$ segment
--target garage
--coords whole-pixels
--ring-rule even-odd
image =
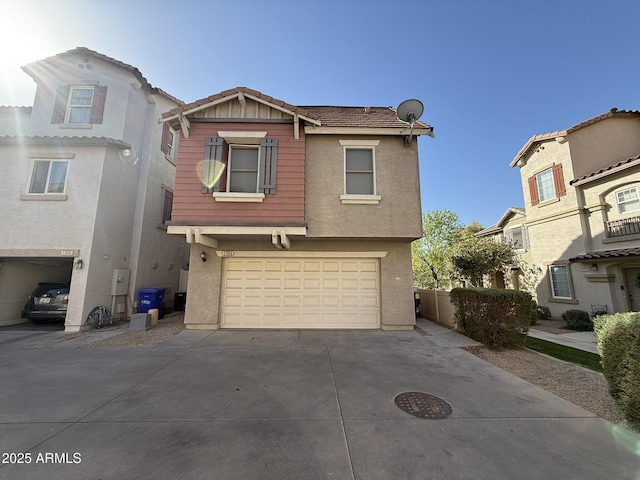
[[[0,303],[3,307],[0,311],[0,326],[12,325],[27,322],[20,315],[29,296],[37,286],[39,282],[60,282],[71,283],[73,258],[35,256],[9,257],[4,256],[0,257]],[[57,323],[62,327],[62,322]]]
[[[221,328],[244,328],[375,329],[380,328],[380,263],[378,258],[238,258],[228,257],[222,261],[221,310]]]

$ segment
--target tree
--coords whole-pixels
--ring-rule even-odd
[[[412,260],[415,285],[422,288],[440,288],[443,281],[450,279],[453,272],[451,260],[452,246],[456,241],[461,228],[457,214],[448,210],[435,210],[423,214],[423,238],[412,242]]]
[[[472,286],[477,287],[482,286],[482,279],[485,274],[489,274],[507,267],[512,262],[513,256],[513,252],[509,244],[503,243],[498,243],[486,238],[469,235],[463,235],[461,239],[456,243],[451,256],[453,268],[460,278],[468,281]]]

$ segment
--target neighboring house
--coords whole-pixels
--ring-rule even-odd
[[[498,271],[489,275],[489,288],[504,288],[508,286],[517,290],[527,289],[531,272],[526,269],[531,262],[530,247],[528,230],[524,208],[513,208],[508,209],[498,222],[493,226],[478,232],[475,236],[489,238],[496,242],[507,242],[512,248],[516,255],[510,267],[508,272]]]
[[[183,240],[167,235],[165,222],[169,219],[175,174],[175,161],[158,120],[163,112],[182,104],[179,100],[152,86],[136,68],[86,48],[78,48],[22,67],[37,85],[33,107],[0,107],[0,190],[4,202],[1,216],[0,259],[0,326],[19,322],[23,305],[38,282],[64,280],[71,284],[65,331],[79,331],[92,308],[103,305],[114,309],[116,314],[129,315],[137,301],[139,287],[161,285],[167,287],[170,293],[177,290],[181,267],[186,269]]]
[[[525,204],[526,219],[519,219],[528,232],[529,246],[527,250],[526,272],[534,276],[534,292],[540,305],[547,305],[556,318],[568,309],[577,308],[592,313],[604,311],[619,312],[640,310],[640,111],[613,110],[564,130],[533,136],[521,149],[509,166],[520,168]]]
[[[409,124],[399,121],[393,108],[367,107],[294,106],[247,88],[239,87],[175,108],[163,115],[175,139],[179,137],[177,174],[172,216],[168,232],[186,239],[191,248],[185,322],[188,329],[244,328],[353,328],[412,329],[415,321],[414,316],[410,243],[422,235],[417,138],[405,147],[405,140],[410,134]],[[416,121],[414,135],[433,135],[432,127]]]

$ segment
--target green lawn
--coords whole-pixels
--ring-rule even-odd
[[[527,336],[525,343],[526,347],[539,352],[562,360],[580,365],[598,372],[602,372],[602,368],[599,355],[570,347],[556,344],[543,340]]]

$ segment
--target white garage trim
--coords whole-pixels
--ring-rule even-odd
[[[254,258],[256,257],[273,258],[281,257],[292,258],[383,258],[387,256],[388,251],[352,252],[327,252],[283,251],[247,251],[225,250],[218,250],[216,253],[218,257]]]
[[[223,257],[220,314],[221,328],[307,328],[375,329],[380,328],[380,258],[354,258],[353,251],[350,258],[341,257],[314,257],[308,254],[304,257],[265,256],[259,257]]]

